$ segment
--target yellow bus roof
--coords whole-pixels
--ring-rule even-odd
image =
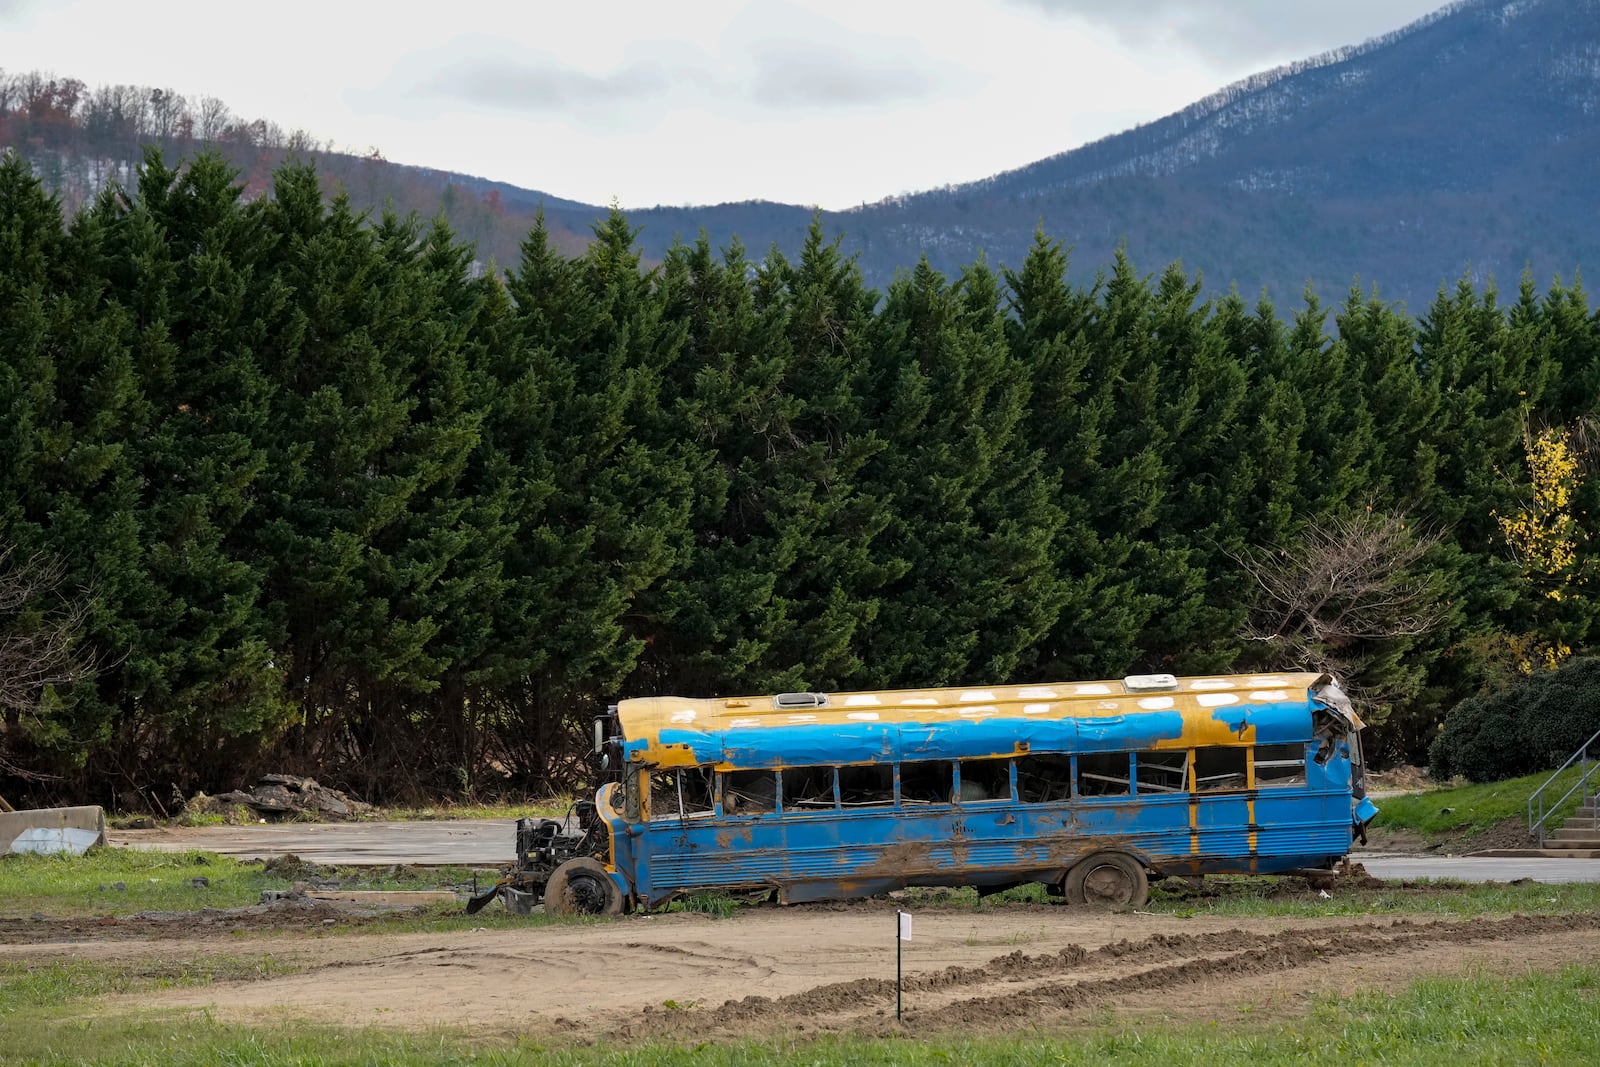
[[[723,735],[732,746],[744,730],[772,737],[767,731],[792,729],[811,734],[817,729],[944,724],[1002,719],[1037,722],[1178,713],[1185,723],[1182,733],[1188,744],[1225,742],[1228,729],[1217,713],[1229,707],[1264,707],[1306,701],[1311,689],[1332,682],[1328,675],[1311,672],[1264,673],[1198,676],[1142,675],[1117,680],[829,693],[801,693],[702,699],[662,696],[622,700],[616,708],[626,748],[634,759],[665,766],[703,762],[705,753],[691,759],[688,749],[701,749],[700,743],[684,746],[685,735]]]

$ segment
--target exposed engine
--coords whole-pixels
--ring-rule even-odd
[[[468,912],[473,914],[497,894],[503,894],[508,908],[518,912],[526,912],[543,900],[546,885],[557,868],[576,857],[604,857],[607,841],[605,826],[593,801],[583,800],[575,803],[566,820],[524,818],[517,820],[515,840],[516,864],[494,889],[468,903]],[[566,832],[568,826],[574,827],[574,832]]]

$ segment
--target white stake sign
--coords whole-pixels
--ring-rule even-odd
[[[902,943],[912,940],[912,917],[910,913],[897,910],[897,951],[896,955],[897,971],[896,979],[897,985],[896,1012],[897,1022],[902,1018]]]

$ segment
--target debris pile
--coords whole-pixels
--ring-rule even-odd
[[[275,817],[311,815],[338,818],[350,818],[373,810],[372,806],[350,797],[341,791],[323,786],[314,779],[280,774],[265,774],[250,790],[237,790],[210,798],[215,803],[244,805],[261,814]]]

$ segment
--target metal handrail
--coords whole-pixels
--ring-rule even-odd
[[[1577,750],[1528,798],[1529,835],[1537,833],[1540,849],[1545,846],[1545,825],[1548,817],[1576,792],[1582,790],[1581,806],[1589,807],[1591,794],[1588,787],[1591,778],[1600,768],[1600,760],[1590,766],[1589,748],[1600,741],[1600,730]],[[1583,769],[1577,782],[1547,808],[1543,796],[1545,792],[1563,772],[1576,762],[1580,762]],[[1536,821],[1534,815],[1535,801],[1538,801],[1539,815]],[[1600,812],[1594,816],[1597,824],[1596,828],[1600,830]]]

